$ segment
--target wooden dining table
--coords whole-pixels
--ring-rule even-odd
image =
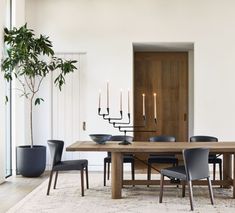
[[[201,147],[208,148],[211,154],[223,154],[223,180],[212,180],[212,185],[221,185],[225,188],[229,188],[232,187],[233,193],[232,197],[235,198],[235,161],[234,163],[235,155],[235,142],[199,142],[201,143],[193,142],[178,142],[174,143],[170,142],[167,143],[163,142],[154,143],[146,142],[139,142],[137,141],[133,142],[129,145],[119,145],[118,142],[113,142],[109,141],[104,144],[97,144],[91,141],[78,141],[66,147],[66,151],[73,152],[77,151],[102,152],[111,152],[112,162],[111,178],[112,198],[114,199],[118,199],[122,197],[122,189],[123,185],[159,185],[160,180],[123,180],[122,175],[123,167],[122,158],[123,154],[131,153],[135,156],[136,153],[154,153],[181,154],[184,149],[195,148],[199,148]],[[195,185],[205,185],[208,183],[204,180],[200,180],[193,183]],[[169,180],[164,184],[172,184]]]

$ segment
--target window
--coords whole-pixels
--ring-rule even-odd
[[[8,177],[12,175],[12,141],[11,134],[12,136],[11,119],[11,105],[12,107],[11,100],[11,83],[8,83],[7,85],[6,96],[8,96],[8,102],[6,108],[6,119],[5,123],[6,125],[6,129],[5,136],[6,134],[5,157],[5,161],[6,165],[5,166],[6,170],[5,172],[5,176]],[[12,0],[7,0],[6,3],[7,3],[6,8],[5,26],[9,28],[12,28]]]

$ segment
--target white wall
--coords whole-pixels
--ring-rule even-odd
[[[124,90],[133,86],[133,67],[132,42],[194,42],[194,85],[194,134],[202,134],[215,135],[221,140],[234,140],[235,118],[235,99],[233,98],[235,89],[235,73],[234,69],[235,47],[235,0],[226,0],[181,0],[176,1],[168,0],[122,0],[118,1],[112,0],[33,0],[26,0],[26,20],[30,27],[34,28],[37,32],[49,35],[57,52],[87,52],[87,72],[85,78],[87,99],[82,101],[86,106],[85,110],[87,126],[87,130],[82,139],[87,139],[89,133],[95,133],[106,132],[115,133],[113,129],[97,115],[97,102],[99,87],[104,91],[106,79],[110,81],[111,89],[111,106],[112,112],[116,113],[118,104],[118,93],[121,87]],[[43,124],[38,124],[35,129],[43,128]],[[102,166],[102,159],[100,155],[97,160]],[[50,117],[46,117],[44,122],[49,122]],[[49,107],[46,102],[44,107]]]

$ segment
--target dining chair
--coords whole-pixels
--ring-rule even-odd
[[[211,182],[209,174],[208,158],[209,154],[209,149],[205,148],[194,148],[192,149],[187,149],[183,150],[183,154],[184,164],[183,166],[179,166],[162,169],[161,172],[160,189],[159,202],[162,203],[163,196],[164,178],[166,176],[170,178],[176,178],[181,180],[182,182],[182,197],[185,197],[185,182],[187,182],[189,193],[190,202],[191,210],[194,210],[193,193],[192,185],[192,181],[202,179],[207,179],[210,197],[211,202],[212,206],[214,204],[214,200]]]
[[[208,160],[209,164],[213,164],[213,180],[215,180],[216,174],[216,164],[220,165],[219,166],[219,172],[220,180],[222,180],[222,159],[218,158],[220,155],[213,154],[209,154],[209,158]],[[203,136],[199,135],[201,136],[194,136],[190,137],[190,142],[218,142],[218,138],[210,136]]]
[[[106,169],[108,163],[107,175],[107,179],[109,180],[110,176],[110,172],[111,156],[111,152],[107,152],[107,157],[104,158],[104,186],[106,186]],[[123,157],[123,163],[131,163],[131,167],[132,179],[133,181],[135,178],[135,170],[134,165],[135,161],[133,155],[129,154],[125,154]],[[110,140],[111,141],[119,141],[128,140],[126,141],[131,142],[133,141],[133,137],[131,136],[117,135],[113,135]]]
[[[172,164],[173,166],[177,166],[178,164],[178,160],[175,156],[175,155],[166,154],[162,155],[156,154],[150,154],[150,155],[147,161],[148,166],[147,173],[147,180],[151,180],[151,170],[152,164]],[[176,138],[173,136],[169,136],[161,135],[159,136],[154,136],[149,138],[149,141],[152,142],[176,142]]]
[[[49,181],[48,185],[47,194],[48,196],[49,194],[54,171],[55,173],[54,189],[56,188],[57,180],[59,171],[63,171],[80,170],[81,178],[81,195],[84,196],[84,170],[86,174],[86,185],[87,189],[89,188],[88,177],[88,160],[84,159],[76,160],[71,160],[61,161],[63,150],[64,145],[64,141],[58,140],[48,140],[47,142],[49,147],[51,156],[52,166],[50,173]]]

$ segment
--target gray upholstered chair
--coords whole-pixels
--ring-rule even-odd
[[[161,204],[162,202],[163,193],[164,177],[166,176],[170,178],[176,178],[181,180],[183,184],[182,185],[182,195],[184,198],[185,194],[185,182],[187,182],[189,190],[190,201],[191,209],[192,210],[194,209],[193,204],[193,200],[192,181],[206,178],[208,182],[209,192],[212,206],[214,203],[213,193],[212,189],[211,182],[209,174],[208,158],[209,154],[209,149],[205,148],[194,148],[192,149],[187,149],[183,151],[184,165],[182,166],[172,167],[164,169],[161,170],[160,192],[159,201]]]
[[[107,154],[108,156],[104,158],[104,186],[106,186],[106,169],[108,163],[107,177],[108,181],[110,177],[110,172],[111,156],[111,152],[108,152]],[[129,154],[125,154],[123,157],[123,163],[131,163],[132,180],[136,179],[135,178],[134,158],[133,155]],[[123,141],[124,139],[128,141],[128,142],[132,142],[133,141],[133,137],[131,136],[117,135],[113,135],[110,140],[111,141]]]
[[[209,164],[213,164],[213,180],[215,180],[216,172],[216,164],[220,165],[219,166],[219,172],[220,180],[222,180],[222,159],[218,158],[220,155],[213,154],[209,154],[209,158],[208,160]],[[218,138],[210,136],[194,136],[190,137],[190,142],[218,142]]]
[[[176,155],[171,155],[163,154],[165,155],[154,154],[150,154],[150,155],[147,161],[148,165],[147,176],[147,180],[150,180],[151,178],[151,168],[152,164],[156,164],[154,163],[161,164],[172,164],[173,166],[177,166],[178,164],[178,159],[174,156]],[[158,136],[154,136],[149,138],[149,141],[152,142],[175,142],[176,140],[177,139],[173,136],[167,136],[162,135]]]
[[[48,140],[48,143],[51,155],[52,165],[52,166],[49,179],[48,187],[47,191],[47,195],[49,195],[51,185],[53,174],[55,171],[56,173],[54,185],[54,190],[56,187],[56,185],[58,176],[58,172],[61,171],[80,170],[81,176],[81,195],[84,196],[84,169],[86,173],[86,183],[87,189],[89,188],[88,177],[88,161],[84,159],[78,160],[73,160],[61,161],[64,144],[64,142],[59,140]]]

